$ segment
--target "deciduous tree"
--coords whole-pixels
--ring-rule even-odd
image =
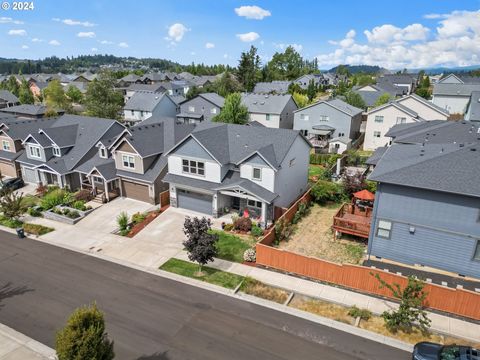
[[[55,111],[62,109],[67,113],[72,111],[72,107],[70,99],[66,97],[64,90],[62,86],[58,80],[52,80],[44,90],[44,97],[48,108]]]
[[[242,99],[240,93],[234,93],[227,96],[224,103],[224,106],[219,114],[215,116],[212,120],[215,122],[220,122],[234,124],[244,124],[248,122],[248,108],[242,104]]]
[[[379,96],[375,102],[374,106],[377,107],[387,103],[391,100],[391,96],[389,93],[385,93],[380,96]]]
[[[19,97],[20,103],[25,104],[33,104],[34,102],[34,98],[33,94],[30,89],[29,86],[28,82],[24,79],[23,79],[19,89]]]
[[[185,219],[183,231],[187,239],[182,243],[188,253],[188,258],[192,261],[199,263],[199,269],[198,274],[201,275],[202,266],[213,260],[217,253],[216,244],[218,240],[218,236],[210,232],[212,223],[211,220],[204,217],[200,218],[194,217],[195,218],[186,217]]]
[[[89,116],[93,116],[103,118],[116,119],[120,117],[120,112],[123,106],[123,97],[121,93],[115,90],[116,80],[110,71],[102,71],[88,86],[84,102],[86,108],[86,112]]]
[[[348,91],[345,95],[345,102],[353,106],[361,109],[365,109],[366,107],[366,105],[364,101],[361,96],[357,93],[353,91]]]

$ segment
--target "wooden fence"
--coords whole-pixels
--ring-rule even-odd
[[[165,190],[167,191],[164,191],[159,194],[160,202],[160,207],[163,207],[170,204],[170,197],[169,190]]]
[[[382,296],[393,299],[391,293],[387,288],[380,289],[379,283],[373,274],[377,274],[389,284],[396,283],[403,287],[407,284],[407,277],[375,269],[355,265],[339,264],[303,255],[272,247],[275,240],[275,234],[274,227],[271,227],[256,245],[256,264],[330,283],[339,285],[363,292]],[[449,288],[434,284],[426,283],[424,289],[427,294],[425,305],[429,308],[470,318],[480,321],[480,294],[469,290]],[[287,210],[283,214],[277,221],[284,219],[290,223],[298,208],[299,202],[312,200],[309,190]]]

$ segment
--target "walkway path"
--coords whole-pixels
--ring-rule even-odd
[[[4,325],[0,324],[0,360],[46,360],[55,359],[55,351],[52,349],[8,327]]]

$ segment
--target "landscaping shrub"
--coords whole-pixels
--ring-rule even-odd
[[[235,224],[229,223],[224,225],[224,229],[223,230],[227,232],[232,231],[234,229],[234,225]]]
[[[80,190],[74,194],[75,201],[76,200],[81,200],[85,202],[87,202],[93,199],[93,195],[90,190],[82,189],[84,190]]]
[[[275,228],[275,244],[277,244],[278,245],[281,241],[286,240],[291,236],[293,230],[291,224],[287,222],[285,218],[281,218],[275,225],[274,230]]]
[[[84,200],[76,200],[71,204],[71,208],[72,207],[78,210],[82,211],[86,211],[87,209],[86,205]]]
[[[64,202],[65,191],[61,189],[56,189],[54,190],[49,192],[45,194],[41,201],[41,207],[46,210],[48,210],[54,208],[55,206],[62,205]]]
[[[366,189],[371,192],[374,193],[376,193],[377,187],[377,182],[369,180],[366,180],[365,183]]]
[[[328,181],[320,180],[312,187],[311,194],[317,203],[324,204],[328,202],[338,202],[343,200],[344,196],[343,189],[341,185]]]
[[[129,220],[128,215],[126,212],[121,212],[117,217],[117,223],[119,227],[120,233],[124,236],[128,229],[128,224]]]
[[[48,186],[44,185],[38,185],[35,191],[36,191],[36,195],[42,197],[46,194],[48,190]]]
[[[0,225],[15,229],[16,228],[21,227],[23,223],[22,221],[14,219],[9,219],[2,215],[0,215]]]
[[[300,219],[309,213],[309,208],[310,204],[307,202],[304,201],[299,204],[298,209],[294,216],[292,220],[292,224],[297,224]]]
[[[146,217],[146,215],[145,213],[141,213],[137,212],[138,213],[133,214],[131,220],[131,222],[135,225],[140,223],[144,221]]]
[[[252,222],[250,218],[242,217],[240,217],[235,221],[234,226],[236,230],[244,231],[246,232],[251,231],[252,227]]]
[[[372,312],[366,309],[361,309],[354,305],[354,306],[351,307],[348,312],[348,315],[354,318],[360,317],[361,321],[362,320],[368,321],[372,316]]]
[[[255,225],[256,226],[252,226],[251,230],[251,234],[256,237],[259,237],[263,235],[263,231],[259,226]]]
[[[38,206],[32,206],[34,207],[29,207],[27,210],[27,214],[34,217],[40,217],[42,214],[42,208]]]
[[[52,228],[37,224],[25,223],[23,226],[24,231],[27,233],[35,235],[43,235],[52,231],[54,231],[54,229]]]
[[[76,219],[80,217],[80,213],[78,211],[74,210],[71,211],[70,210],[66,216],[72,219]]]
[[[39,204],[40,203],[40,199],[38,197],[31,195],[25,195],[22,200],[22,203],[25,207],[30,208],[35,206]]]
[[[64,208],[63,210],[62,208],[62,214],[66,216],[68,216],[70,214],[70,210],[68,208]]]
[[[244,251],[243,257],[244,261],[249,262],[255,262],[256,260],[256,252],[255,248],[251,248]]]

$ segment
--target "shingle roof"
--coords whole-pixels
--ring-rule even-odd
[[[47,128],[52,125],[57,120],[53,118],[33,119],[25,119],[19,118],[12,117],[8,118],[0,118],[0,123],[3,123],[8,127],[3,129],[11,138],[15,140],[19,140],[23,141],[30,133],[38,133],[38,129],[43,128],[43,129]]]
[[[225,100],[225,98],[221,96],[216,93],[211,92],[209,93],[202,93],[198,95],[215,105],[221,108],[223,108]]]
[[[381,158],[384,154],[388,148],[388,147],[384,146],[386,147],[380,147],[376,149],[370,157],[366,160],[366,164],[369,165],[376,165]]]
[[[18,103],[19,101],[19,100],[14,94],[7,90],[1,90],[0,88],[0,100],[4,100],[5,102],[12,103]]]
[[[162,100],[165,95],[164,93],[158,93],[143,91],[137,91],[126,103],[124,107],[125,110],[134,110],[147,111],[152,112],[156,107]]]
[[[471,95],[467,113],[469,118],[466,120],[475,121],[480,121],[480,91],[473,91]]]
[[[436,83],[433,88],[433,95],[439,95],[462,96],[470,96],[473,91],[480,91],[480,84],[460,84],[440,83]]]
[[[333,107],[338,110],[350,116],[354,116],[359,114],[363,112],[363,110],[359,108],[352,106],[340,99],[332,99],[326,101],[322,100],[307,106],[306,107],[295,110],[294,112],[298,112],[308,108],[317,106],[323,104]]]
[[[131,73],[121,78],[120,81],[128,82],[132,82],[132,83],[140,79],[140,76]]]
[[[47,107],[43,105],[23,104],[6,108],[0,109],[0,111],[5,112],[20,114],[32,115],[36,116],[39,115],[43,115],[47,112]]]
[[[290,94],[286,95],[266,95],[250,93],[242,93],[242,102],[248,109],[249,113],[281,114],[288,102],[292,97]]]
[[[140,84],[134,83],[129,85],[129,87],[125,90],[130,91],[146,91],[157,92],[165,89],[162,84]]]
[[[271,82],[260,82],[256,84],[254,88],[253,93],[268,94],[272,93],[281,94],[286,94],[291,83],[291,81],[273,81]]]

